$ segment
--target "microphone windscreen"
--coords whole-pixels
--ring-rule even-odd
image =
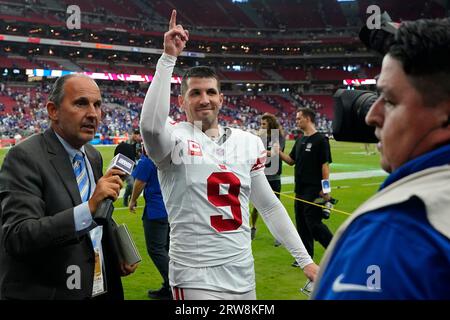
[[[116,168],[120,170],[129,175],[131,175],[135,162],[121,153],[119,153],[112,159],[108,169],[109,170],[112,168]]]

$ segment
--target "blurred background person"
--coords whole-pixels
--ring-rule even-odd
[[[122,142],[118,144],[114,151],[114,156],[120,153],[126,156],[132,160],[136,161],[140,159],[142,150],[142,141],[139,129],[138,128],[133,130],[133,132],[129,142]],[[123,206],[128,208],[129,199],[131,195],[133,187],[134,179],[132,175],[128,175],[125,179],[126,186],[123,197]]]
[[[316,130],[315,123],[316,114],[311,108],[299,108],[297,114],[296,119],[298,128],[303,132],[303,136],[297,139],[289,155],[280,150],[280,158],[291,166],[295,164],[295,190],[296,198],[310,202],[314,202],[317,198],[321,197],[326,201],[332,200],[329,193],[323,193],[321,180],[329,180],[329,165],[332,161],[330,147],[328,138]],[[295,203],[295,213],[297,230],[309,254],[314,257],[314,240],[316,240],[326,249],[333,236],[327,225],[323,224],[323,209],[320,207],[296,200]],[[297,266],[296,260],[292,266]]]
[[[272,189],[277,197],[280,198],[281,186],[282,161],[278,154],[271,154],[272,145],[277,144],[282,151],[284,151],[285,145],[285,133],[274,114],[266,113],[261,117],[261,127],[259,135],[267,151],[267,158],[265,172],[266,177]],[[256,224],[258,216],[258,211],[254,207],[251,212],[250,222],[251,230],[251,239],[255,239],[256,229]],[[276,238],[273,245],[278,246],[281,244]],[[275,165],[277,170],[274,172],[273,166]],[[277,160],[277,164],[270,163]]]
[[[142,154],[133,172],[134,182],[133,188],[129,205],[130,212],[135,213],[138,198],[142,191],[144,192],[145,205],[142,218],[146,243],[147,251],[149,255],[163,279],[163,283],[161,288],[157,290],[148,290],[148,296],[153,299],[170,300],[172,296],[168,278],[169,250],[169,226],[167,214],[162,195],[158,178],[157,169],[153,162],[148,157],[143,148]]]

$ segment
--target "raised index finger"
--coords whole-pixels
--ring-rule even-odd
[[[176,10],[172,10],[171,19],[170,17],[169,26],[169,30],[170,30],[176,27]]]

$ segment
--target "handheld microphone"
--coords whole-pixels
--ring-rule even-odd
[[[128,175],[131,175],[135,162],[122,154],[118,153],[111,161],[109,167],[108,165],[107,171],[113,168],[119,169]],[[94,215],[94,219],[100,219],[109,220],[111,217],[114,209],[113,202],[114,200],[111,198],[105,198],[99,205]]]

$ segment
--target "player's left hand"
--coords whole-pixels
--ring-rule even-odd
[[[303,269],[303,271],[307,278],[313,282],[315,282],[317,275],[319,271],[319,266],[314,263],[313,263],[306,265]]]

